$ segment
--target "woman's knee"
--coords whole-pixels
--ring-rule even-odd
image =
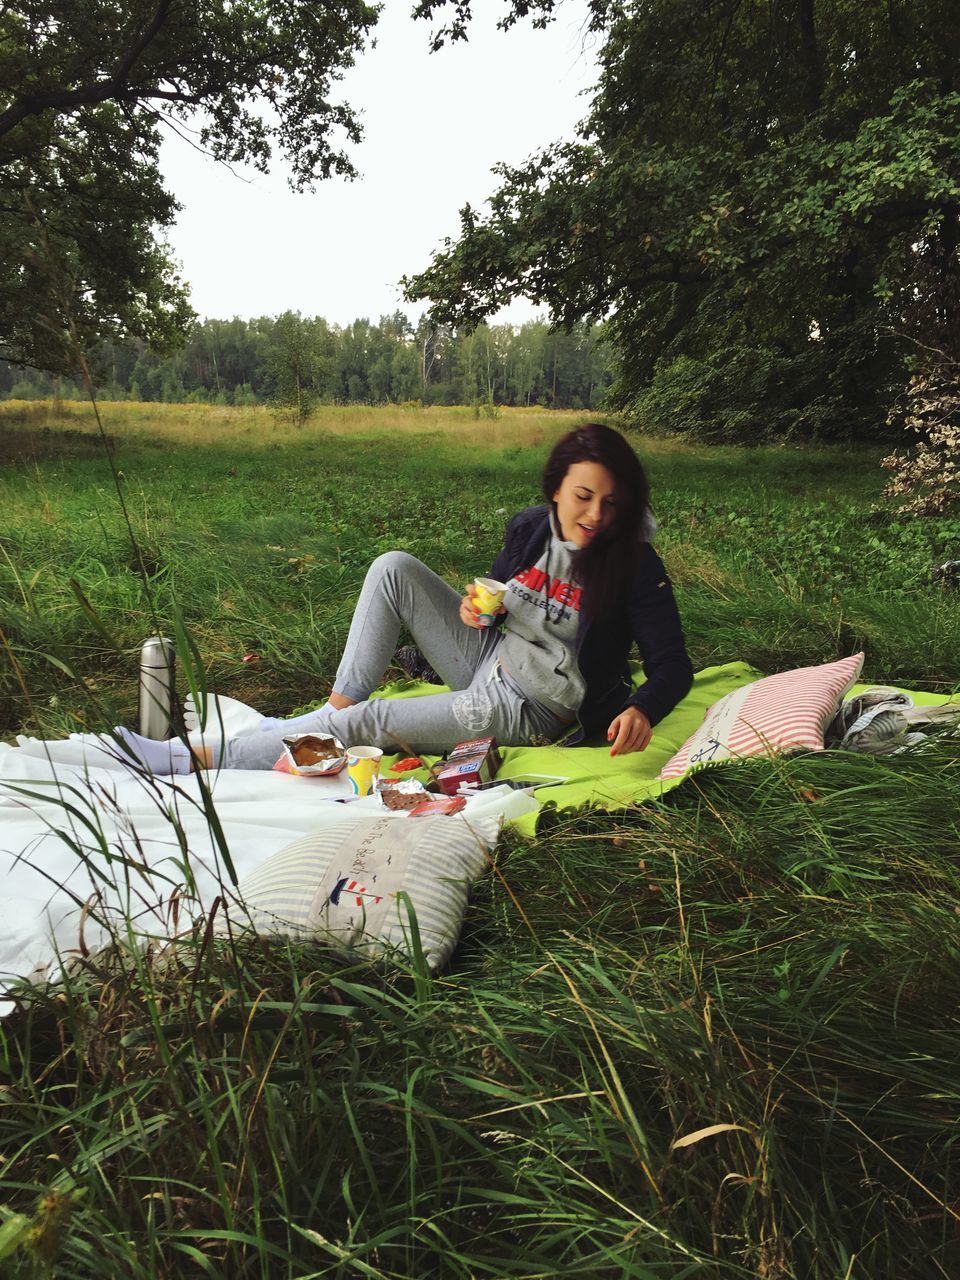
[[[393,576],[406,576],[414,569],[422,567],[421,562],[415,557],[404,551],[398,550],[393,550],[381,554],[372,561],[367,575],[380,579]]]

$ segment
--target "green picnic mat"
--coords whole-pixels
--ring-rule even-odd
[[[760,678],[762,674],[741,661],[707,668],[697,673],[690,693],[654,730],[652,741],[645,751],[611,758],[609,743],[568,748],[561,745],[501,748],[502,765],[498,779],[530,774],[558,775],[569,779],[565,784],[542,789],[536,794],[542,808],[516,821],[518,829],[533,835],[543,807],[550,806],[567,815],[589,807],[609,811],[622,810],[661,796],[685,779],[681,778],[662,782],[658,778],[659,771],[700,724],[708,707],[732,691]],[[440,686],[403,682],[385,687],[374,696],[415,697],[440,691]],[[906,690],[918,705],[937,705],[949,701],[949,696]],[[877,682],[855,684],[852,693],[861,692]],[[634,664],[635,685],[643,682],[638,663]],[[389,766],[398,756],[384,759],[384,772],[389,773]],[[404,776],[428,778],[426,771]]]

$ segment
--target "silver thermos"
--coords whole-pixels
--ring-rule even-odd
[[[160,636],[150,636],[141,648],[139,672],[139,732],[145,736],[155,739],[165,740],[173,736],[174,728],[173,722],[175,691],[175,650],[171,639]]]

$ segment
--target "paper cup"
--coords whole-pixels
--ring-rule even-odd
[[[352,793],[358,796],[366,796],[373,792],[379,775],[380,763],[383,753],[381,749],[368,746],[352,746],[347,748],[347,771]]]
[[[478,611],[478,621],[483,628],[492,625],[497,615],[498,608],[502,603],[507,588],[505,584],[496,580],[481,577],[474,580],[472,596],[473,601]]]

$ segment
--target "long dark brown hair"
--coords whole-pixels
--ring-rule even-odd
[[[585,461],[601,464],[610,472],[615,484],[614,519],[586,547],[578,549],[573,558],[573,570],[582,587],[585,612],[592,618],[613,612],[623,598],[638,562],[644,516],[649,506],[649,484],[642,465],[626,439],[614,429],[598,423],[588,423],[569,432],[556,443],[545,464],[541,486],[547,502],[555,509],[553,498],[572,464]]]

